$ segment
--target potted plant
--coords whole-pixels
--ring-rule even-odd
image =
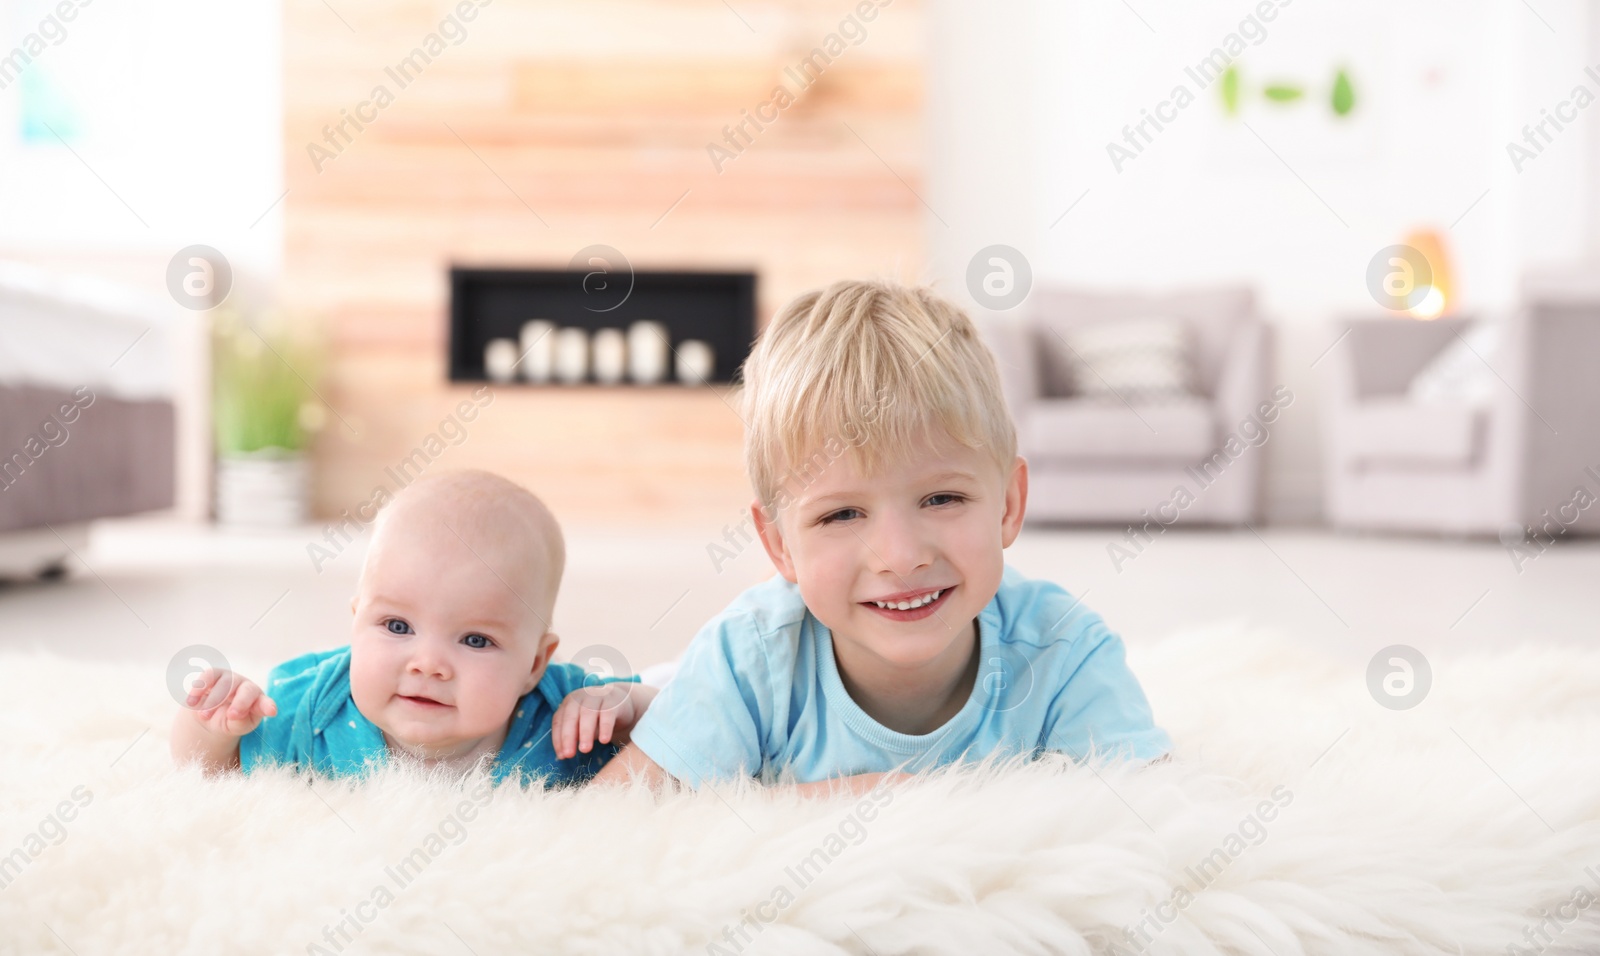
[[[295,329],[279,314],[265,313],[248,318],[235,309],[225,308],[212,312],[213,416],[216,457],[216,516],[219,523],[232,526],[289,527],[309,519],[309,463],[307,451],[311,437],[322,425],[325,413],[312,385],[320,369],[320,353],[302,329]]]

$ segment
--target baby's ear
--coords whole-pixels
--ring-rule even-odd
[[[543,677],[561,639],[552,631],[547,631],[539,638],[540,644],[539,650],[528,675],[521,693],[524,695],[532,691]]]

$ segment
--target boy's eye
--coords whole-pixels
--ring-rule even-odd
[[[384,623],[389,632],[398,635],[403,635],[411,633],[411,629],[408,623],[399,619],[389,619]]]
[[[493,646],[493,641],[484,635],[478,634],[469,634],[462,638],[462,642],[473,648],[480,649]]]
[[[935,506],[957,502],[964,500],[964,496],[953,493],[939,493],[929,497],[926,503]]]
[[[840,520],[847,521],[860,516],[860,509],[846,508],[831,513],[822,517],[819,523],[826,525]]]

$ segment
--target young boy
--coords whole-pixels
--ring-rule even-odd
[[[208,670],[174,723],[171,743],[175,762],[197,761],[211,771],[286,762],[333,775],[354,775],[391,758],[462,771],[489,758],[493,779],[564,783],[590,779],[616,750],[591,743],[624,742],[633,723],[656,693],[654,689],[625,678],[598,678],[574,664],[550,663],[559,639],[548,627],[564,566],[564,540],[554,517],[534,495],[511,482],[486,472],[468,471],[424,478],[402,490],[381,513],[352,603],[353,629],[349,647],[299,656],[271,670],[266,690],[229,671]]]
[[[757,496],[750,517],[780,576],[748,590],[694,638],[674,678],[633,730],[632,742],[596,780],[673,779],[693,787],[718,778],[791,770],[805,791],[830,789],[834,777],[849,777],[848,788],[866,793],[884,779],[959,760],[1047,751],[1151,761],[1171,749],[1124,657],[1123,643],[1098,617],[1053,583],[1025,579],[1002,562],[1023,521],[1028,480],[992,358],[963,312],[928,291],[872,282],[842,282],[799,298],[774,317],[745,365],[746,462]]]

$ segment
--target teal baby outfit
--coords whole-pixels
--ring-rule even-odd
[[[350,693],[350,650],[348,646],[336,650],[307,653],[277,666],[270,673],[264,689],[279,711],[240,739],[240,763],[245,774],[262,764],[290,764],[330,775],[360,775],[388,760],[388,746],[379,727],[359,712]],[[550,720],[564,698],[578,688],[614,682],[638,682],[638,676],[608,678],[589,673],[574,663],[550,663],[537,686],[519,700],[511,716],[505,741],[491,769],[494,783],[516,778],[522,786],[539,779],[546,786],[583,782],[593,777],[619,748],[597,743],[591,751],[559,760],[553,749]]]

